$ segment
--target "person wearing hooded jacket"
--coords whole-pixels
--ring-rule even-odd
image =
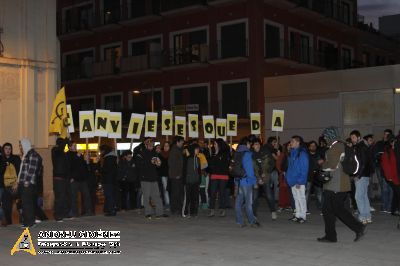
[[[337,242],[336,223],[337,218],[356,234],[354,241],[359,241],[364,236],[365,230],[365,226],[353,216],[349,209],[345,207],[346,202],[348,202],[349,192],[351,189],[351,184],[350,177],[346,174],[344,172],[341,165],[342,157],[345,151],[345,145],[340,141],[338,128],[334,127],[324,128],[323,135],[329,146],[325,151],[324,157],[325,159],[322,165],[322,170],[330,173],[331,178],[327,183],[323,184],[323,190],[322,211],[325,228],[325,235],[317,239],[319,242],[332,243]]]
[[[116,203],[115,198],[116,200],[115,192],[117,185],[118,168],[117,163],[117,157],[115,153],[110,146],[106,145],[100,145],[100,151],[102,159],[100,174],[101,174],[101,182],[103,187],[105,199],[104,206],[104,216],[116,216]]]
[[[299,136],[293,136],[290,142],[291,151],[290,152],[290,156],[288,159],[288,169],[286,175],[286,179],[288,184],[291,188],[293,196],[295,202],[296,212],[294,216],[291,220],[300,223],[304,223],[306,220],[307,205],[306,201],[305,190],[307,182],[309,165],[309,159],[308,154],[304,147],[302,147],[303,139]]]
[[[242,160],[242,165],[245,175],[241,178],[237,178],[235,181],[237,188],[237,195],[235,205],[235,210],[236,222],[240,227],[244,227],[245,223],[243,219],[242,210],[243,203],[244,204],[249,224],[253,227],[259,227],[260,225],[256,219],[253,212],[253,188],[257,181],[254,171],[254,167],[253,162],[252,153],[250,150],[251,144],[249,139],[246,137],[241,140],[239,145],[236,151],[238,153],[243,153]]]
[[[53,179],[54,201],[54,217],[56,221],[61,221],[65,218],[71,218],[70,213],[70,181],[68,178],[68,163],[66,154],[64,151],[65,147],[68,143],[68,139],[57,138],[56,145],[52,148],[51,153],[53,169]]]
[[[199,202],[200,192],[200,187],[201,171],[200,160],[198,156],[200,149],[199,144],[190,144],[187,150],[187,155],[184,159],[184,164],[183,173],[185,184],[185,198],[184,215],[188,218],[193,217],[197,217],[198,213]]]
[[[18,177],[17,182],[14,186],[14,190],[18,188],[22,203],[23,227],[31,227],[35,225],[36,187],[39,172],[42,167],[42,159],[40,155],[32,148],[31,142],[27,139],[21,139],[20,144],[21,153],[23,154],[20,170]]]

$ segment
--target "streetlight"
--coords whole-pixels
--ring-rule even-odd
[[[152,86],[151,89],[151,112],[154,112],[154,86]],[[141,90],[140,89],[136,89],[132,91],[134,95],[135,94],[137,95],[140,94],[141,94]]]

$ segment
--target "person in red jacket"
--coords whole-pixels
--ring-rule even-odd
[[[384,152],[382,156],[381,165],[386,179],[388,183],[392,188],[394,194],[393,199],[397,199],[397,202],[392,202],[392,206],[395,205],[400,206],[400,185],[397,164],[397,160],[395,160],[400,158],[396,158],[395,148],[396,142],[396,138],[391,138],[385,145]],[[393,211],[393,206],[392,209]]]

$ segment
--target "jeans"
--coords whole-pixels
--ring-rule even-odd
[[[294,186],[291,188],[293,196],[295,203],[296,210],[295,217],[297,218],[301,218],[305,220],[306,220],[307,205],[306,201],[305,190],[305,185],[300,185],[299,189]]]
[[[19,190],[21,197],[22,204],[22,208],[23,224],[26,226],[30,226],[34,224],[35,224],[35,207],[37,204],[37,202],[35,202],[36,196],[36,186],[32,184],[31,184],[27,187],[25,187],[23,183],[19,183]]]
[[[197,183],[193,184],[186,184],[185,187],[185,194],[186,192],[185,199],[184,214],[186,215],[197,216],[198,212],[199,200],[199,185],[200,184]]]
[[[81,196],[81,201],[83,201],[83,205],[85,214],[87,215],[92,214],[91,201],[87,183],[86,181],[73,181],[71,184],[71,202],[72,216],[77,217],[81,214],[79,213],[78,208],[78,201],[77,203],[78,196],[79,191]]]
[[[236,198],[235,208],[236,222],[241,225],[245,225],[244,224],[242,213],[242,208],[244,202],[244,204],[249,224],[254,224],[256,221],[254,216],[252,207],[253,191],[253,186],[239,186],[238,190],[238,194]]]
[[[171,196],[170,203],[170,209],[172,214],[181,214],[182,210],[184,195],[183,183],[182,178],[178,179],[175,178],[171,178],[170,181]]]
[[[155,205],[155,216],[159,216],[163,215],[163,208],[159,189],[158,182],[146,182],[142,181],[141,183],[141,187],[143,192],[143,202],[145,211],[145,215],[152,215],[153,213],[153,208],[151,204]]]
[[[276,212],[276,203],[274,197],[274,190],[272,182],[268,182],[263,185],[263,189],[265,194],[265,198],[269,208],[270,212]],[[254,189],[253,194],[254,197],[252,198],[254,199],[253,204],[253,209],[254,215],[258,216],[257,215],[257,213],[259,202],[259,193],[260,195],[259,189]]]
[[[221,209],[225,209],[226,207],[226,202],[225,204],[226,198],[226,188],[228,180],[216,179],[212,179],[210,183],[211,196],[210,200],[210,204],[209,208],[211,209],[215,209],[216,198],[217,196],[217,192],[219,192],[219,208]]]
[[[69,208],[70,204],[69,193],[70,181],[66,179],[58,178],[54,179],[53,179],[54,201],[54,216],[55,220],[60,220],[69,216],[70,209]]]
[[[314,188],[314,192],[317,198],[316,205],[319,210],[321,210],[322,206],[322,188],[315,185],[311,182],[308,182],[307,185],[306,192],[307,210],[309,210],[309,202],[310,202],[309,198],[311,191],[312,188]]]
[[[105,214],[114,214],[116,213],[115,190],[115,186],[112,184],[102,184],[104,192],[105,201],[104,202],[104,207],[103,209]]]
[[[164,202],[165,206],[169,206],[170,204],[170,202],[169,193],[167,189],[168,185],[168,177],[164,176],[161,177],[162,185],[163,193],[162,193],[164,197]]]
[[[391,206],[393,194],[392,188],[390,186],[387,182],[384,176],[384,174],[381,167],[376,167],[375,170],[375,172],[379,181],[379,183],[381,191],[381,199],[382,205],[381,210],[384,211],[391,211]]]
[[[360,179],[356,179],[355,182],[356,191],[355,192],[355,198],[356,200],[359,213],[359,220],[362,220],[371,219],[370,206],[368,195],[369,177],[361,177]]]
[[[271,176],[269,182],[271,194],[271,199],[275,202],[278,198],[279,200],[279,174],[277,170],[275,170],[271,172]]]

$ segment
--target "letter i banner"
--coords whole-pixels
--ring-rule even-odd
[[[175,116],[175,134],[176,136],[180,136],[184,138],[186,138],[186,117],[180,116]]]
[[[79,111],[79,122],[80,134],[80,138],[91,138],[95,136],[95,132],[94,113],[93,111]]]
[[[261,114],[259,113],[252,113],[250,114],[251,128],[251,134],[257,135],[261,135]]]
[[[172,136],[173,134],[173,112],[171,111],[164,111],[166,110],[162,111],[162,116],[161,120],[162,126],[162,135],[165,136]]]
[[[158,113],[150,112],[146,112],[145,129],[145,135],[143,136],[148,137],[155,138],[157,135],[157,123]]]
[[[207,115],[209,116],[202,116],[203,120],[204,138],[212,139],[215,138],[215,132],[214,117],[211,115]]]
[[[144,115],[142,114],[132,113],[131,115],[129,127],[128,126],[127,138],[134,139],[140,139],[144,121]]]
[[[189,114],[188,117],[188,125],[189,137],[192,138],[198,138],[199,136],[199,126],[198,115],[196,114]]]

